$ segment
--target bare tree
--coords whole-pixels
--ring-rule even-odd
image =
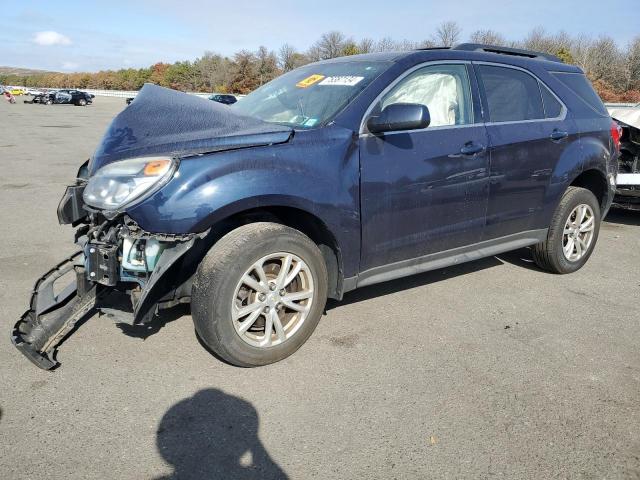
[[[416,48],[433,48],[437,46],[435,42],[431,39],[426,39],[422,41],[416,43]]]
[[[446,21],[441,24],[436,30],[434,38],[434,42],[439,46],[449,47],[453,46],[459,42],[462,30],[458,23],[454,21]]]
[[[419,42],[411,41],[406,39],[396,43],[396,50],[401,51],[409,51],[414,50],[418,48],[422,48],[424,46]]]
[[[311,58],[321,60],[335,58],[341,56],[345,48],[348,43],[353,43],[353,41],[347,38],[342,32],[336,31],[332,31],[322,35],[320,39],[311,47],[308,53]]]
[[[530,50],[555,54],[556,47],[552,38],[546,34],[545,28],[539,26],[530,31],[522,42],[523,47]]]
[[[640,36],[636,36],[628,45],[625,54],[625,69],[624,73],[625,81],[625,90],[640,90]]]
[[[593,68],[593,40],[585,35],[582,35],[574,39],[571,51],[575,64],[582,68],[587,75],[590,75]]]
[[[265,46],[260,46],[256,54],[257,60],[257,71],[259,83],[261,85],[270,81],[280,74],[277,63],[278,63],[276,55],[273,51],[269,51]]]
[[[284,72],[287,72],[297,67],[296,62],[296,58],[298,54],[296,50],[291,44],[285,43],[280,49],[278,57],[279,65],[280,69]]]
[[[321,50],[317,44],[313,44],[306,52],[306,57],[308,58],[310,62],[316,62],[322,60],[322,54]]]
[[[254,53],[246,50],[241,50],[235,54],[231,74],[230,87],[231,91],[239,93],[249,93],[260,85],[256,67],[257,60]]]
[[[369,38],[363,38],[358,44],[358,49],[360,53],[364,54],[373,52],[375,47],[375,41]]]
[[[590,74],[593,80],[601,80],[610,85],[615,85],[624,81],[623,66],[624,64],[623,55],[612,38],[608,36],[602,36],[592,44],[592,66]]]
[[[376,42],[375,47],[375,51],[380,52],[385,52],[392,51],[396,50],[396,42],[392,38],[388,37],[384,37]]]
[[[220,55],[210,51],[206,51],[203,56],[195,61],[194,64],[200,77],[200,81],[206,86],[207,90],[213,92],[219,85],[223,85],[227,82],[228,64],[228,60]]]
[[[478,30],[472,33],[469,40],[473,43],[501,46],[507,46],[508,43],[504,36],[497,32],[489,29],[490,30]]]

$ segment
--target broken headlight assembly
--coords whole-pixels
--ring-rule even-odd
[[[118,161],[107,165],[99,169],[89,180],[84,190],[83,199],[88,206],[109,212],[115,212],[132,203],[140,200],[155,191],[163,185],[171,178],[177,167],[177,160],[169,157],[147,157]]]

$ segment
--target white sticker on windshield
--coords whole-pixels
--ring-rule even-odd
[[[319,83],[319,85],[324,86],[355,86],[365,78],[361,76],[332,76],[326,78]]]

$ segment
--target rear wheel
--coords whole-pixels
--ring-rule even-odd
[[[229,233],[213,246],[199,266],[192,290],[192,314],[196,330],[202,340],[213,352],[234,365],[249,367],[264,365],[279,361],[294,353],[309,337],[315,329],[324,309],[327,296],[327,270],[321,253],[316,245],[299,231],[274,223],[261,222],[243,226]]]
[[[553,217],[546,240],[533,248],[533,259],[539,267],[552,272],[562,274],[575,272],[584,266],[594,250],[598,237],[601,219],[599,204],[594,194],[586,189],[578,187],[569,187],[562,198]]]

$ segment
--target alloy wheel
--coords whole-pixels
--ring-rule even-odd
[[[232,303],[232,317],[234,328],[243,341],[253,346],[265,348],[278,345],[290,338],[298,331],[308,316],[315,297],[313,277],[307,264],[298,256],[285,252],[278,252],[261,258],[245,271],[237,285]]]
[[[565,224],[563,238],[563,251],[566,259],[572,262],[578,261],[586,255],[593,241],[595,230],[595,216],[592,208],[586,204],[580,204],[573,209],[568,218]]]

